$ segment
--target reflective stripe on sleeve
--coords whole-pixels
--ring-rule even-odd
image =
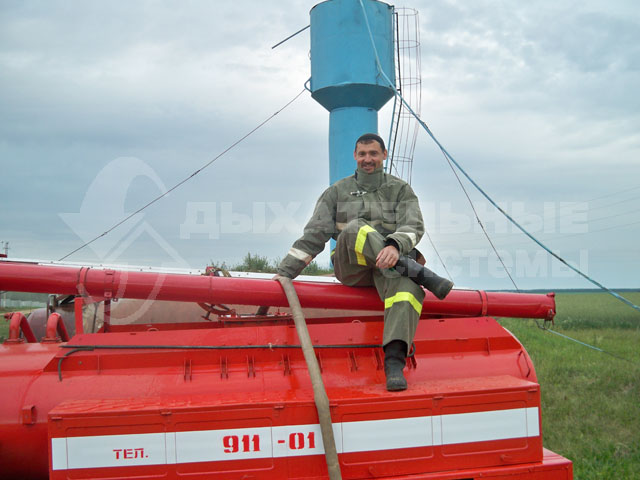
[[[414,295],[409,292],[398,292],[391,297],[385,298],[385,309],[391,308],[395,303],[405,301],[410,303],[420,316],[422,308],[422,303],[417,300]]]
[[[411,245],[409,250],[411,250],[415,246],[417,238],[416,234],[412,232],[405,232],[399,231],[401,232],[395,232],[399,234],[405,235],[409,238]]]
[[[288,253],[290,255],[297,259],[302,261],[306,264],[310,263],[312,259],[312,256],[301,250],[293,247],[291,247]]]
[[[363,225],[359,230],[357,236],[355,246],[355,251],[358,265],[367,266],[366,260],[363,254],[363,249],[365,245],[367,236],[369,232],[375,231],[375,229],[368,225]]]

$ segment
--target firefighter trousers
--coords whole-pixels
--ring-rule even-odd
[[[403,340],[410,349],[415,334],[425,294],[422,288],[407,277],[403,277],[393,269],[380,269],[375,266],[378,253],[385,247],[385,238],[368,223],[360,218],[348,223],[337,238],[333,259],[335,274],[339,281],[348,286],[375,286],[380,297],[384,304],[384,323],[383,346],[394,340]]]

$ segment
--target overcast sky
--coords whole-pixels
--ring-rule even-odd
[[[309,12],[315,1],[170,2],[156,1],[0,1],[0,241],[9,241],[10,257],[58,260],[196,171],[296,96],[310,75],[308,30],[273,50],[271,46],[309,23]],[[640,14],[636,1],[473,1],[416,0],[399,6],[417,8],[420,21],[423,119],[452,155],[487,192],[545,244],[601,282],[612,287],[638,287],[640,219]],[[328,113],[305,92],[290,106],[202,172],[128,222],[66,260],[202,268],[210,262],[238,263],[247,252],[281,258],[301,232],[316,199],[328,184]],[[456,284],[476,288],[514,288],[481,231],[450,167],[423,131],[418,135],[412,184],[418,194],[431,238]],[[519,288],[591,287],[515,230],[465,181],[478,214]],[[419,244],[435,271],[446,273],[427,237]],[[391,101],[380,114],[380,134],[388,136]],[[317,260],[328,264],[325,252]]]

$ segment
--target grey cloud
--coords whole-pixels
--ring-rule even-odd
[[[309,23],[308,12],[315,2],[180,2],[97,2],[4,2],[0,17],[0,156],[6,188],[0,207],[1,240],[10,240],[15,255],[57,258],[81,244],[80,238],[57,218],[59,213],[79,211],[86,190],[103,166],[119,156],[134,156],[149,164],[168,187],[184,178],[253,128],[296,94],[308,76],[308,31],[272,51],[270,46]],[[634,2],[500,2],[496,1],[460,2],[416,0],[405,4],[419,9],[422,27],[423,117],[453,154],[484,188],[499,199],[531,202],[585,199],[619,189],[638,179],[638,58],[637,9]],[[281,257],[296,234],[230,234],[217,239],[179,237],[188,202],[232,202],[239,213],[250,213],[253,204],[268,201],[304,203],[295,218],[301,223],[328,182],[327,149],[328,114],[306,94],[257,133],[144,214],[151,227],[195,267],[211,259],[238,261],[247,251]],[[423,132],[419,134],[414,184],[422,199],[449,201],[468,209],[459,187],[438,151]],[[147,233],[125,250],[128,263],[160,263],[163,251]],[[126,212],[139,207],[159,192],[141,179],[133,184],[125,202]],[[598,250],[592,265],[614,276]],[[505,287],[503,280],[475,279],[476,285]],[[629,252],[631,237],[621,235],[620,251]],[[477,239],[461,237],[454,240],[469,249]],[[74,259],[96,260],[82,251]],[[380,131],[386,135],[387,124],[380,121]]]

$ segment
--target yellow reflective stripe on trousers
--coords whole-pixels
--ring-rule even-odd
[[[420,316],[422,308],[422,303],[417,300],[414,295],[409,292],[398,292],[393,296],[385,299],[385,309],[391,308],[395,303],[400,302],[406,301],[410,303]]]
[[[355,246],[355,251],[358,265],[366,265],[366,260],[363,254],[363,251],[368,233],[375,231],[371,226],[367,225],[363,225],[359,230],[357,236]]]

